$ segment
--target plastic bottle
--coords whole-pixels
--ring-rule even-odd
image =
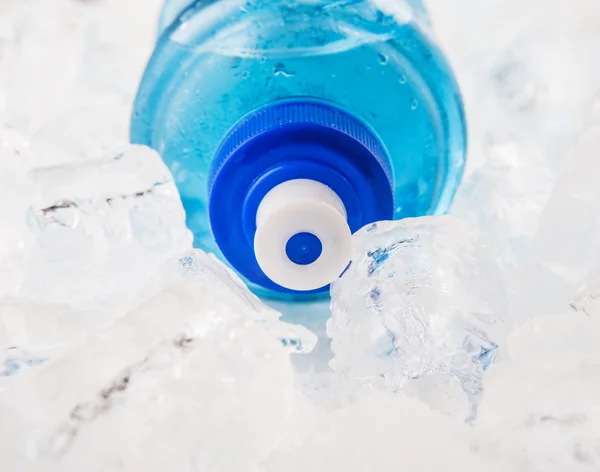
[[[461,178],[465,161],[466,129],[460,92],[450,68],[434,40],[421,0],[198,0],[172,0],[164,6],[160,36],[142,81],[135,104],[131,129],[132,142],[156,148],[170,168],[180,191],[197,247],[214,253],[231,266],[260,296],[282,300],[312,299],[327,295],[328,284],[340,275],[349,263],[352,233],[375,221],[442,213],[447,210]]]

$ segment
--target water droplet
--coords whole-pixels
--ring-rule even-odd
[[[382,53],[379,53],[379,60],[380,64],[384,66],[388,63],[389,59],[390,58],[386,55]]]
[[[406,76],[402,74],[399,79],[399,82],[402,84],[406,84],[407,80]]]
[[[293,77],[294,73],[289,71],[285,69],[285,64],[280,62],[280,63],[275,64],[274,69],[273,67],[273,72],[275,76]]]
[[[265,56],[261,56],[259,59],[259,63],[263,64],[267,61],[267,57]]]
[[[416,110],[418,106],[418,102],[416,98],[413,98],[410,105],[412,110]]]
[[[244,71],[242,75],[243,80],[244,79],[248,79],[250,75],[249,71]]]

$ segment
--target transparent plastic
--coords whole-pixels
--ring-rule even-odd
[[[133,142],[151,146],[160,153],[174,175],[187,212],[187,223],[195,237],[195,246],[224,258],[211,232],[208,210],[211,164],[224,138],[245,117],[262,107],[288,99],[303,97],[331,103],[360,120],[377,136],[389,155],[394,195],[394,219],[443,213],[448,209],[461,178],[465,161],[466,131],[460,92],[450,67],[434,39],[421,1],[359,0],[352,1],[284,0],[232,0],[206,1],[172,0],[166,4],[161,20],[161,34],[140,87],[133,113],[131,135]],[[264,296],[283,296],[254,286]]]

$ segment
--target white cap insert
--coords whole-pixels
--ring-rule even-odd
[[[317,181],[306,179],[298,179],[281,183],[270,191],[261,201],[256,217],[257,229],[254,241],[254,250],[259,265],[265,274],[275,283],[290,290],[307,291],[318,289],[329,284],[339,277],[350,261],[351,253],[351,231],[348,225],[346,209],[341,199],[331,188]],[[320,242],[321,252],[314,262],[303,265],[292,261],[288,255],[287,247],[292,237],[305,233],[315,236]]]

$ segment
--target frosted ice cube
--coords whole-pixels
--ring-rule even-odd
[[[1,470],[88,471],[105,471],[117,468],[124,471],[202,470],[207,471],[259,471],[258,466],[280,442],[282,434],[292,417],[298,394],[288,353],[279,335],[293,332],[306,349],[315,338],[304,328],[283,325],[272,310],[267,308],[241,284],[240,280],[213,257],[198,251],[192,251],[170,262],[147,291],[153,293],[145,302],[121,318],[110,328],[93,337],[65,356],[15,379],[9,390],[0,396],[0,442],[3,446],[0,462]]]
[[[497,253],[501,266],[506,269],[517,267],[528,255],[532,240],[538,228],[539,219],[553,187],[555,179],[554,172],[543,157],[543,150],[523,143],[514,142],[489,147],[489,155],[487,163],[471,175],[459,190],[450,214],[465,220],[481,231]]]
[[[157,153],[145,147],[130,145],[107,158],[76,164],[36,169],[31,173],[38,190],[38,195],[29,213],[29,225],[33,241],[28,249],[29,255],[25,279],[20,294],[39,301],[75,304],[84,303],[94,299],[101,302],[128,296],[139,290],[157,268],[169,258],[190,248],[192,237],[185,224],[185,213],[170,173]]]
[[[102,157],[128,142],[129,107],[122,104],[117,101],[104,99],[98,103],[88,101],[85,105],[66,113],[47,122],[32,135],[29,156],[36,167],[43,167],[69,163],[74,163]]]
[[[6,118],[11,125],[17,126],[27,134],[36,129],[58,110],[72,102],[81,91],[80,78],[83,59],[86,53],[86,43],[85,38],[87,22],[85,17],[72,10],[67,9],[65,0],[59,0],[51,5],[43,2],[19,2],[11,7],[11,23],[12,41],[9,45],[7,71]]]
[[[472,417],[482,386],[483,371],[496,358],[510,328],[503,285],[494,258],[475,230],[465,223],[452,217],[442,216],[379,223],[366,227],[356,234],[353,261],[343,276],[332,285],[332,318],[328,326],[334,354],[333,368],[349,381],[394,390],[404,387],[408,380],[439,374],[450,376],[458,380],[470,399]]]
[[[469,447],[472,433],[465,425],[451,420],[430,409],[425,405],[402,394],[392,395],[380,392],[372,392],[351,406],[320,417],[315,427],[307,432],[303,441],[296,447],[277,451],[265,464],[266,472],[340,471],[363,472],[371,471],[392,472],[407,470],[423,472],[450,471],[477,472],[482,470],[491,471],[505,470],[496,464],[474,454]]]

